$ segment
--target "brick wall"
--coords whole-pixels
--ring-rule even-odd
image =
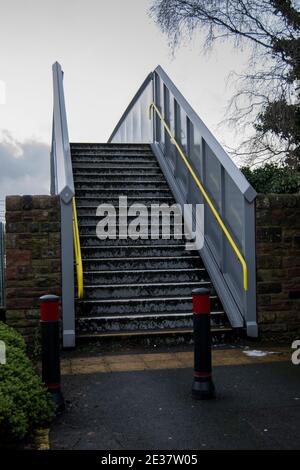
[[[294,339],[300,336],[300,194],[296,195],[258,195],[256,203],[256,242],[257,264],[257,296],[259,329],[262,337],[272,339]]]
[[[46,196],[7,196],[6,201],[6,315],[7,323],[20,331],[28,342],[34,341],[37,333],[39,324],[39,296],[49,293],[61,295],[60,228],[60,206],[58,197]]]
[[[33,339],[37,331],[39,312],[38,298],[47,292],[61,295],[60,252],[60,207],[58,198],[49,196],[9,196],[6,200],[6,253],[7,257],[6,282],[6,303],[7,311],[6,315],[8,323],[20,330],[29,342]],[[257,294],[259,328],[262,337],[272,339],[293,339],[300,334],[300,195],[259,195],[257,199],[256,223],[257,249]]]

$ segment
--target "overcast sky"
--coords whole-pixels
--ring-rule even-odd
[[[224,116],[226,104],[233,91],[225,85],[230,71],[241,71],[246,65],[245,54],[232,49],[230,45],[220,45],[209,55],[202,55],[199,37],[178,50],[173,58],[167,40],[147,13],[152,0],[0,0],[0,103],[0,200],[6,194],[45,193],[49,188],[48,156],[51,134],[52,102],[52,63],[59,60],[65,73],[64,81],[70,141],[106,142],[117,121],[146,75],[158,65],[162,66],[203,120],[222,142],[231,145],[233,137],[228,130],[216,127]],[[3,105],[3,89],[5,85],[6,101]]]

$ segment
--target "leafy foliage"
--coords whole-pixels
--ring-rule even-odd
[[[45,387],[34,370],[31,362],[26,353],[24,340],[15,330],[0,322],[0,340],[5,341],[6,351],[6,364],[0,365],[0,442],[6,442],[23,439],[32,429],[46,425],[51,421],[54,412],[54,408],[50,397],[47,392]]]
[[[242,167],[241,170],[249,182],[257,192],[266,194],[271,193],[283,194],[294,193],[300,193],[300,171],[294,170],[288,166],[283,166],[279,167],[273,163],[268,163],[263,166],[252,169],[249,167]]]
[[[232,150],[233,154],[242,156],[250,162],[256,161],[262,163],[271,158],[276,157],[278,161],[285,162],[296,167],[300,164],[300,141],[299,137],[300,119],[299,112],[300,90],[300,17],[299,0],[152,0],[151,14],[163,32],[167,34],[173,47],[179,44],[182,38],[189,37],[197,30],[201,30],[204,36],[204,48],[210,48],[219,41],[232,41],[235,47],[239,48],[246,44],[250,46],[250,60],[245,73],[237,76],[236,92],[230,103],[226,120],[241,136],[247,128],[246,139]]]

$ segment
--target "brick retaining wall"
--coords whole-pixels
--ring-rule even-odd
[[[6,313],[7,323],[20,331],[28,342],[34,341],[39,323],[39,305],[38,300],[40,296],[50,292],[61,296],[60,230],[60,205],[58,197],[46,196],[7,196],[6,201]]]
[[[18,329],[28,341],[32,340],[37,330],[39,313],[38,297],[46,293],[55,293],[61,296],[60,243],[60,206],[58,197],[44,196],[9,196],[6,200],[6,257],[7,261],[6,274],[6,315],[8,323]],[[262,337],[270,339],[293,339],[300,335],[300,195],[258,195],[256,204],[257,268],[257,297],[259,330]]]
[[[258,195],[256,202],[256,242],[257,264],[257,297],[259,330],[262,337],[272,339],[294,339],[300,336],[300,194],[294,195],[277,195]]]

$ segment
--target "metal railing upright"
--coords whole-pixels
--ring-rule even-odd
[[[80,244],[78,230],[75,234],[76,223],[73,222],[77,215],[73,212],[75,196],[72,166],[64,94],[63,85],[63,73],[60,64],[56,62],[52,66],[53,76],[53,116],[52,143],[50,160],[51,178],[51,194],[55,195],[59,195],[61,208],[61,255],[62,285],[62,315],[63,347],[68,348],[75,346],[75,316],[74,293],[74,248],[73,239],[76,240],[76,256],[80,250]]]

